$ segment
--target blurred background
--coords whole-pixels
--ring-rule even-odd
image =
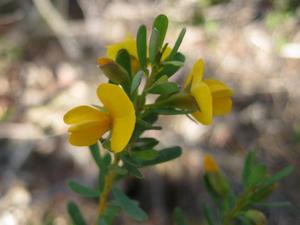
[[[267,163],[270,172],[275,172],[289,163],[295,167],[294,173],[282,181],[272,197],[273,201],[291,201],[291,207],[263,211],[268,215],[269,224],[288,225],[300,224],[300,88],[300,0],[294,0],[150,0],[52,0],[0,0],[0,214],[0,225],[69,225],[65,204],[71,199],[79,203],[87,218],[92,222],[97,206],[97,201],[81,199],[66,188],[66,180],[71,179],[93,186],[96,182],[96,169],[87,149],[73,147],[67,143],[66,128],[61,119],[67,110],[79,104],[98,104],[95,93],[96,86],[106,79],[96,66],[96,58],[105,54],[105,45],[120,41],[129,32],[135,35],[139,25],[143,23],[150,27],[155,16],[164,12],[170,19],[170,27],[166,38],[172,47],[181,28],[186,26],[187,32],[180,50],[187,57],[185,66],[173,79],[181,83],[197,57],[206,61],[205,75],[224,80],[234,91],[234,108],[231,114],[215,120],[214,125],[207,127],[195,124],[184,116],[162,117],[159,122],[166,128],[161,133],[156,131],[148,134],[161,139],[161,146],[180,145],[184,150],[181,158],[154,168],[144,169],[145,180],[127,179],[121,185],[128,195],[140,201],[142,207],[150,214],[150,220],[142,224],[153,225],[171,225],[171,214],[175,206],[181,206],[192,224],[202,224],[201,202],[209,201],[201,180],[203,154],[208,152],[214,155],[236,190],[240,190],[239,178],[245,155],[249,149],[257,148],[260,160]],[[116,224],[136,224],[123,215]]]

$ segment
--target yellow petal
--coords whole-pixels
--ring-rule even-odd
[[[224,97],[228,96],[229,97],[233,95],[232,91],[227,85],[220,81],[211,79],[206,79],[202,81],[205,82],[209,87],[212,93],[213,97]]]
[[[121,42],[115,44],[109,45],[107,47],[107,56],[112,59],[115,60],[116,57],[119,50],[124,49],[126,49],[130,55],[136,58],[137,58],[137,53],[136,42],[132,35],[127,35],[127,37]]]
[[[184,83],[183,88],[184,89],[186,89],[191,83],[192,82],[200,82],[202,80],[204,69],[204,64],[202,59],[198,59],[200,60],[197,60],[188,76],[187,77]]]
[[[203,82],[197,82],[199,83],[194,83],[192,84],[191,93],[192,95],[195,99],[200,109],[201,110],[194,113],[192,113],[193,117],[199,121],[201,123],[205,125],[208,125],[212,123],[212,118],[213,114],[212,109],[212,96],[209,87]]]
[[[219,98],[213,98],[213,115],[218,116],[220,116],[226,114],[230,112],[232,108],[232,101],[230,97],[223,97]]]
[[[105,83],[100,85],[97,90],[97,94],[99,98],[104,105],[104,106],[109,112],[112,118],[112,127],[111,150],[114,152],[119,152],[123,150],[128,143],[130,139],[135,126],[135,122],[136,120],[134,107],[132,103],[124,91],[119,86],[112,84]]]
[[[170,47],[167,47],[164,52],[161,58],[162,62],[163,61],[168,57],[172,50]]]
[[[205,154],[204,157],[204,168],[205,172],[218,172],[220,170],[218,165],[213,156],[209,154]]]
[[[100,122],[98,121],[94,122],[90,122],[79,124],[74,125],[69,128],[69,141],[72,145],[79,146],[88,146],[96,143],[101,136],[109,129],[110,125],[109,120],[104,120]]]
[[[93,121],[98,121],[102,119],[104,117],[108,117],[108,114],[105,112],[101,112],[100,110],[90,106],[84,105],[73,108],[73,109],[70,110],[65,114],[63,119],[66,124],[73,124],[86,122]]]

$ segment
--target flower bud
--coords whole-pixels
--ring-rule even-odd
[[[228,183],[226,179],[221,173],[218,165],[212,155],[206,154],[204,157],[204,164],[205,176],[206,180],[208,183],[209,188],[211,188],[213,192],[220,196],[225,197],[229,191],[229,187]]]
[[[255,224],[253,225],[265,225],[267,222],[267,220],[264,214],[260,211],[252,209],[249,210],[243,215],[252,222]]]
[[[128,74],[122,67],[112,60],[108,58],[98,58],[97,61],[97,63],[102,71],[109,80],[116,84],[128,84],[129,82],[129,76]]]

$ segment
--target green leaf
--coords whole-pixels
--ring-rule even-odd
[[[274,175],[269,178],[264,180],[264,181],[261,182],[261,185],[266,186],[272,185],[274,183],[282,179],[287,176],[293,171],[293,167],[292,166],[288,166],[286,167]]]
[[[71,202],[69,202],[67,206],[68,212],[71,218],[74,225],[87,225],[87,224],[84,219],[81,213],[79,207],[75,204],[77,203]]]
[[[190,114],[196,111],[192,110],[183,110],[171,108],[155,108],[153,109],[152,110],[152,111],[158,114],[165,115],[177,115],[186,114]]]
[[[181,67],[182,66],[178,66],[170,64],[166,64],[162,69],[162,70],[157,73],[156,77],[159,78],[164,75],[168,75],[166,76],[170,77],[178,71]],[[172,60],[173,61],[181,62],[184,63],[185,61],[185,56],[182,54],[178,52],[179,53],[176,53]]]
[[[255,207],[259,207],[274,208],[290,207],[291,207],[291,203],[286,201],[282,201],[284,202],[276,202],[262,203],[258,203],[254,204]]]
[[[114,187],[112,190],[113,196],[117,203],[128,216],[138,221],[145,221],[148,217],[146,213],[139,207],[137,203],[129,198],[121,191]]]
[[[181,44],[186,32],[186,28],[183,28],[180,33],[177,39],[173,48],[166,61],[169,61],[174,60],[174,56],[176,55],[179,48]]]
[[[108,202],[107,206],[104,211],[99,222],[99,225],[105,225],[105,224],[107,225],[112,224],[113,221],[120,212],[121,211],[120,207],[113,205],[109,203]],[[101,222],[102,220],[102,224]]]
[[[137,51],[140,64],[142,69],[145,71],[147,70],[147,30],[145,25],[143,25],[139,27],[137,34]]]
[[[126,152],[127,153],[125,153],[120,156],[123,162],[131,165],[135,167],[139,167],[140,165],[140,163],[134,159]]]
[[[126,49],[122,49],[118,51],[116,58],[116,62],[125,69],[130,76],[131,76],[131,59],[129,54],[127,50]]]
[[[98,59],[98,64],[104,75],[106,75],[109,80],[116,84],[120,84],[125,87],[129,84],[130,77],[128,73],[124,68],[114,61],[110,59],[106,58],[102,58]]]
[[[155,147],[159,142],[157,139],[153,138],[146,137],[144,138],[140,138],[138,139],[136,144],[134,148],[135,149],[151,149]]]
[[[176,225],[187,225],[187,221],[184,215],[182,210],[181,209],[177,207],[178,208],[175,208],[173,215],[174,220]]]
[[[249,177],[248,178],[247,183],[247,187],[258,184],[259,182],[263,181],[267,177],[267,173],[266,166],[261,164],[258,164],[253,166]]]
[[[175,66],[180,67],[184,66],[184,62],[178,61],[165,61],[161,64],[166,65],[171,65]]]
[[[155,165],[157,164],[166,162],[174,159],[180,156],[182,152],[181,148],[177,146],[174,147],[166,148],[159,151],[157,152],[159,153],[157,157],[151,160],[137,160],[140,162],[141,166],[146,166]]]
[[[156,57],[158,52],[159,52],[159,35],[160,37],[159,29],[158,31],[155,27],[152,29],[151,38],[150,36],[149,53],[149,58],[152,65],[155,64]]]
[[[142,71],[138,71],[134,77],[133,78],[131,85],[131,89],[130,91],[131,95],[137,90],[141,82],[143,75],[144,77],[144,72]]]
[[[133,165],[125,162],[124,165],[124,167],[128,170],[129,174],[140,179],[143,179],[144,177],[142,173],[141,173],[137,167],[138,167],[137,165]]]
[[[99,192],[96,191],[90,188],[80,184],[74,181],[69,181],[68,184],[69,188],[74,192],[80,195],[81,196],[85,197],[94,198],[99,197]]]
[[[149,123],[146,121],[140,118],[138,118],[136,122],[137,122],[137,124],[143,127],[145,128],[143,129],[150,130],[161,130],[162,128],[158,126],[154,126],[150,123]]]
[[[151,149],[147,149],[149,150],[142,150],[134,151],[132,152],[132,156],[138,159],[143,160],[151,160],[155,158],[159,155],[159,152],[155,150]]]
[[[248,187],[249,183],[249,178],[253,167],[254,167],[256,160],[256,152],[254,151],[249,151],[247,154],[247,155],[244,162],[244,166],[242,174],[242,184],[245,186],[243,187]]]
[[[110,170],[114,170],[117,174],[122,175],[126,175],[128,172],[126,169],[116,165],[110,165]]]
[[[148,91],[149,93],[156,94],[164,95],[165,96],[173,94],[180,91],[180,90],[177,84],[173,82],[165,82],[167,83],[154,84]]]
[[[214,219],[216,216],[216,215],[213,211],[213,210],[208,204],[204,204],[203,211],[204,214],[207,222],[208,224],[209,225],[215,225],[214,220]]]
[[[90,146],[89,147],[91,154],[92,155],[94,160],[99,168],[101,168],[101,159],[100,150],[98,144],[99,143],[96,143]]]
[[[159,31],[158,48],[160,49],[162,47],[165,37],[168,27],[168,17],[164,15],[160,14],[162,15],[157,16],[155,19],[153,24],[153,28],[155,28]]]

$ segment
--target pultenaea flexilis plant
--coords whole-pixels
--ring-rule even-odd
[[[160,115],[187,115],[201,125],[212,125],[214,116],[221,116],[231,112],[233,91],[224,83],[215,79],[204,79],[204,63],[202,59],[197,59],[182,85],[168,80],[184,65],[185,56],[178,51],[187,29],[182,29],[174,45],[170,46],[164,41],[168,27],[168,18],[164,15],[160,15],[155,18],[151,31],[150,37],[147,36],[147,29],[145,25],[140,26],[135,37],[129,34],[119,43],[108,45],[106,56],[97,59],[97,64],[103,73],[108,79],[107,83],[99,84],[96,93],[102,105],[81,105],[69,110],[64,117],[64,121],[68,126],[69,142],[76,146],[88,146],[99,171],[97,187],[91,188],[70,180],[68,184],[71,190],[84,197],[97,198],[99,202],[95,224],[100,225],[111,225],[113,221],[122,211],[134,220],[142,222],[148,218],[147,214],[140,208],[138,203],[130,198],[113,184],[131,175],[142,180],[143,174],[139,171],[143,167],[163,163],[181,156],[182,151],[179,145],[157,150],[158,140],[152,137],[146,137],[142,134],[148,130],[161,130],[162,128],[154,124]],[[205,156],[205,168],[204,183],[216,202],[231,201],[231,207],[217,220],[211,208],[205,205],[206,219],[210,225],[223,223],[230,224],[240,215],[240,211],[244,210],[244,218],[261,217],[265,218],[262,213],[253,209],[245,211],[245,207],[235,208],[234,202],[240,198],[234,198],[229,185],[212,156]],[[79,208],[74,202],[69,202],[68,211],[74,225],[83,225],[87,224]],[[175,222],[179,225],[187,224],[181,209],[176,209],[174,214]],[[262,186],[269,194],[275,181]],[[149,94],[156,96],[154,102],[150,103],[146,101]]]

